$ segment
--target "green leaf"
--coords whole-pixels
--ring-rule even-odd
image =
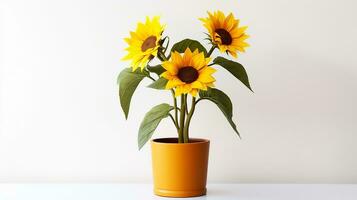
[[[144,70],[145,71],[141,71],[140,68],[133,72],[131,68],[125,68],[125,69],[121,71],[117,79],[117,82],[119,86],[119,94],[120,104],[127,120],[130,106],[131,99],[138,85],[142,80],[144,77],[148,76],[148,72]]]
[[[197,49],[200,51],[198,52],[204,52],[204,55],[207,55],[207,51],[198,41],[189,39],[185,39],[173,45],[171,52],[172,52],[176,51],[180,53],[184,53],[184,51],[188,48],[190,48],[191,51],[193,51]]]
[[[223,57],[218,57],[213,60],[213,63],[217,64],[221,66],[227,70],[234,76],[239,80],[247,87],[252,91],[249,81],[248,76],[245,69],[244,68],[241,64],[231,60],[229,60]]]
[[[213,88],[210,88],[206,91],[200,90],[199,94],[202,99],[206,99],[211,101],[217,105],[218,107],[222,112],[234,130],[238,135],[240,138],[240,135],[235,124],[232,119],[233,116],[232,111],[233,108],[232,103],[229,97],[223,92],[217,89]]]
[[[160,76],[162,73],[166,71],[161,65],[151,66],[148,65],[147,67],[148,71],[155,73]]]
[[[150,88],[162,90],[165,89],[166,83],[167,85],[168,80],[162,77],[159,78],[159,79],[147,86],[148,87]]]
[[[174,108],[167,103],[163,103],[158,105],[154,107],[148,112],[146,114],[140,126],[138,136],[138,144],[139,150],[141,149],[152,136],[155,130],[161,121],[163,119],[169,116],[169,112]]]

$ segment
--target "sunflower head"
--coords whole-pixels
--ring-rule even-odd
[[[162,33],[164,30],[164,26],[160,24],[160,18],[156,16],[151,19],[147,16],[145,23],[138,23],[137,27],[135,32],[130,32],[130,37],[124,39],[129,46],[125,50],[129,52],[122,60],[131,60],[131,66],[134,72],[139,66],[143,70],[149,61],[157,55],[158,48],[160,47],[160,42]]]
[[[175,89],[175,96],[189,93],[193,96],[197,95],[198,90],[207,90],[208,87],[213,87],[215,80],[212,75],[216,70],[208,66],[210,58],[205,58],[204,53],[197,50],[197,48],[193,53],[188,47],[182,55],[177,52],[171,52],[171,59],[162,63],[162,66],[167,70],[160,75],[168,80],[166,87],[166,89]]]
[[[239,27],[239,20],[234,18],[233,14],[231,13],[226,17],[222,11],[217,11],[213,13],[208,12],[208,18],[200,18],[204,25],[208,31],[211,38],[212,43],[218,46],[221,52],[225,52],[228,53],[234,57],[237,57],[237,51],[244,52],[244,48],[249,46],[245,41],[249,36],[244,32],[247,28],[246,26],[242,27]]]

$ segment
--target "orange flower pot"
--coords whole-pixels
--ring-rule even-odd
[[[154,192],[156,195],[168,197],[188,197],[201,196],[206,194],[206,184],[208,163],[209,151],[209,140],[201,139],[190,139],[190,143],[177,143],[177,138],[162,138],[160,139],[155,139],[151,141],[152,153],[153,176],[154,182]]]

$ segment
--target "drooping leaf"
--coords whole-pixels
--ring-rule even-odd
[[[148,65],[147,67],[148,71],[155,73],[160,76],[162,73],[166,71],[161,65],[151,66]]]
[[[232,112],[233,108],[232,103],[229,97],[223,92],[217,89],[213,88],[210,88],[206,91],[201,90],[199,93],[199,94],[202,99],[206,99],[211,101],[217,105],[218,107],[222,112],[234,130],[238,135],[240,138],[240,135],[235,124],[232,119],[233,115]]]
[[[197,48],[199,51],[200,52],[204,52],[204,55],[207,55],[207,51],[202,45],[202,44],[195,40],[187,39],[185,39],[173,45],[171,52],[172,52],[176,51],[180,53],[184,53],[184,51],[189,47],[192,52],[195,51]]]
[[[158,105],[154,107],[148,112],[146,114],[140,126],[138,136],[138,144],[139,150],[141,149],[152,136],[155,130],[161,121],[163,119],[169,116],[169,112],[174,108],[168,104],[164,103]]]
[[[119,96],[121,107],[125,115],[125,117],[127,120],[129,111],[131,99],[138,85],[142,80],[144,77],[148,76],[148,72],[144,70],[145,71],[141,71],[140,68],[133,72],[131,68],[127,68],[123,70],[122,70],[119,75],[117,79],[117,82],[119,86]]]
[[[228,71],[239,80],[247,87],[252,91],[249,81],[248,76],[245,69],[241,64],[231,60],[229,60],[223,57],[218,57],[213,60],[213,63],[220,65]]]
[[[168,80],[162,77],[159,78],[159,79],[147,86],[148,87],[150,88],[162,90],[165,89],[166,83],[167,85]]]

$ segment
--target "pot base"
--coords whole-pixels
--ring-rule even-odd
[[[186,191],[178,191],[170,190],[160,189],[154,188],[154,193],[159,196],[168,197],[194,197],[206,195],[206,188],[200,190]]]

